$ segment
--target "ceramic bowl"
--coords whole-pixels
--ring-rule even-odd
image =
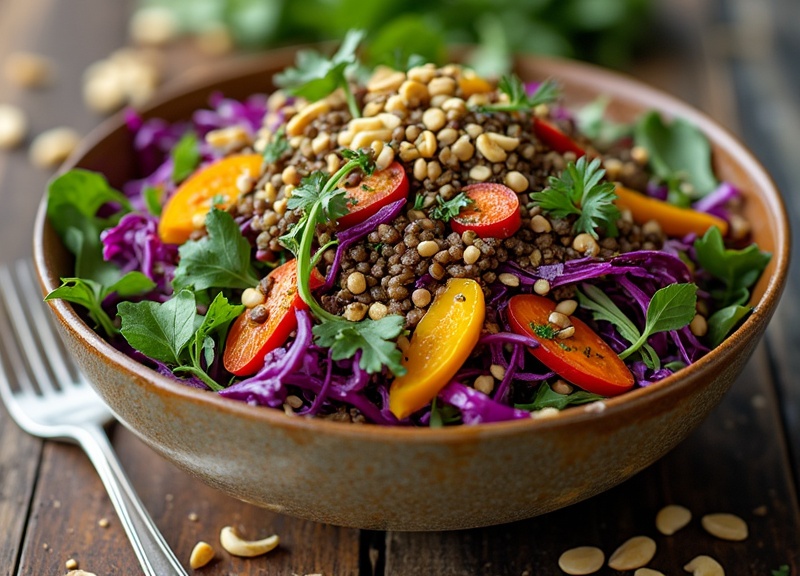
[[[568,104],[586,103],[601,94],[611,97],[610,114],[620,120],[630,120],[646,109],[657,109],[668,117],[682,117],[696,124],[710,138],[717,174],[742,189],[755,241],[774,257],[753,293],[754,314],[718,348],[687,369],[653,385],[606,401],[603,412],[572,407],[554,418],[442,429],[398,429],[286,416],[282,411],[251,406],[174,383],[115,350],[86,325],[69,304],[59,300],[50,303],[71,353],[119,420],[163,457],[224,493],[278,512],[322,522],[368,529],[415,530],[463,529],[525,519],[580,501],[618,484],[657,460],[685,438],[721,399],[743,367],[763,333],[775,309],[787,276],[789,237],[788,220],[779,194],[763,167],[726,130],[686,104],[630,78],[579,63],[535,58],[520,58],[517,69],[523,79],[557,78],[563,84]],[[269,92],[271,75],[293,61],[293,53],[286,50],[186,80],[178,90],[145,112],[145,116],[175,120],[188,118],[194,109],[205,106],[213,90],[238,99],[254,92]],[[131,141],[121,117],[115,117],[95,131],[66,166],[101,171],[117,187],[134,174]],[[59,285],[59,277],[71,275],[72,260],[45,218],[42,205],[35,228],[35,260],[45,293]]]

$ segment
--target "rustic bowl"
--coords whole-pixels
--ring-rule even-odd
[[[767,326],[785,283],[789,258],[789,226],[780,195],[762,166],[727,131],[696,110],[663,93],[623,76],[580,63],[534,58],[520,58],[517,69],[524,79],[558,78],[563,84],[568,102],[583,103],[603,94],[611,97],[610,113],[619,120],[630,120],[645,109],[655,108],[669,117],[681,116],[695,123],[711,140],[717,174],[742,189],[755,241],[774,257],[753,293],[754,314],[719,347],[692,366],[656,384],[606,401],[603,412],[573,407],[551,419],[437,429],[408,429],[346,424],[284,415],[283,411],[251,406],[177,384],[115,350],[86,325],[70,305],[57,299],[51,303],[69,350],[117,418],[163,457],[212,486],[239,499],[283,513],[317,521],[367,529],[422,530],[460,529],[503,523],[532,517],[585,499],[618,484],[657,460],[685,438],[721,399],[743,367]],[[271,75],[293,61],[293,53],[286,50],[187,80],[173,94],[148,110],[144,116],[174,120],[188,118],[192,110],[205,106],[212,90],[240,98],[254,92],[269,92]],[[134,173],[130,139],[121,117],[115,117],[95,131],[66,165],[101,171],[118,187]],[[35,228],[35,260],[45,293],[59,286],[59,277],[71,275],[72,259],[46,220],[42,204]]]

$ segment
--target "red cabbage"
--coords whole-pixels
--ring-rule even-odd
[[[461,414],[463,424],[469,425],[531,418],[531,414],[527,411],[514,408],[496,401],[479,391],[454,381],[445,386],[439,393],[438,398],[443,402],[458,409]]]

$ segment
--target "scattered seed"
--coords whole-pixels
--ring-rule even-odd
[[[643,567],[651,561],[656,552],[656,544],[654,540],[646,536],[636,536],[627,540],[614,551],[608,562],[608,566],[613,569],[621,571],[632,570]]]
[[[684,570],[691,573],[695,576],[724,576],[725,572],[721,565],[714,559],[705,555],[699,555],[684,566]]]
[[[745,540],[748,536],[748,527],[745,521],[741,518],[735,515],[727,513],[716,513],[703,516],[701,520],[701,524],[706,531],[717,538],[733,541],[740,541]]]
[[[689,509],[679,505],[667,505],[657,513],[655,523],[659,532],[665,535],[672,535],[687,525],[691,521],[692,515]]]
[[[593,574],[602,568],[605,558],[604,553],[599,548],[590,546],[581,546],[566,551],[559,556],[558,564],[562,571],[567,574],[575,576]]]
[[[501,273],[498,277],[499,281],[503,284],[510,287],[519,287],[520,283],[519,277],[511,273]]]
[[[28,129],[28,120],[23,110],[15,106],[4,104],[0,104],[0,149],[10,149],[15,147],[21,143],[27,135]]]
[[[205,566],[214,558],[215,554],[213,547],[204,541],[199,541],[194,547],[190,556],[190,567],[193,569],[198,569]]]
[[[73,558],[69,558],[65,563],[65,568],[68,570],[74,570],[78,569],[79,565],[77,561]]]
[[[639,568],[634,572],[634,576],[666,576],[662,572],[652,569],[644,567],[646,568]]]
[[[562,379],[558,379],[552,386],[552,390],[558,394],[567,395],[573,392],[574,387]]]
[[[491,394],[494,388],[495,381],[493,377],[489,375],[481,375],[476,378],[473,385],[474,389],[475,389],[487,395]]]
[[[558,303],[555,308],[555,311],[570,317],[575,311],[577,309],[578,303],[576,300],[570,299],[566,299],[568,300],[563,300]]]
[[[9,54],[5,60],[4,67],[4,74],[8,82],[18,87],[28,89],[45,87],[52,82],[54,67],[53,62],[47,57],[37,54],[29,52],[20,51]]]
[[[502,380],[505,376],[506,370],[503,366],[496,364],[492,364],[490,367],[490,372],[493,377],[498,380]]]
[[[61,127],[49,130],[42,133],[35,138],[31,144],[29,151],[29,158],[32,164],[41,168],[52,168],[62,163],[72,152],[78,145],[80,138],[76,131],[70,128]]]
[[[531,230],[537,233],[546,233],[552,231],[552,226],[549,220],[545,217],[540,214],[536,214],[531,220],[530,225]]]
[[[110,524],[109,520],[106,518],[102,518],[98,520],[98,526],[102,528],[107,528]]]
[[[189,521],[193,522],[197,522],[199,518],[198,514],[194,512],[190,512],[187,517]]]
[[[177,37],[179,29],[179,24],[172,10],[164,7],[153,6],[140,9],[135,12],[129,23],[129,34],[132,40],[138,44],[154,46],[163,46]]]

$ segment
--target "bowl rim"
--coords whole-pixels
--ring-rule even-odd
[[[598,93],[619,93],[629,88],[642,95],[634,101],[646,98],[652,108],[669,117],[682,117],[694,123],[712,143],[712,147],[732,151],[745,172],[765,185],[761,196],[768,211],[776,216],[780,226],[775,231],[776,249],[773,253],[774,271],[752,313],[739,328],[708,354],[679,372],[648,386],[629,391],[619,396],[602,400],[604,407],[601,413],[577,409],[565,410],[549,418],[517,420],[438,428],[407,426],[388,426],[370,423],[355,425],[318,418],[292,417],[279,410],[224,398],[218,395],[174,382],[116,349],[85,323],[69,303],[59,299],[48,301],[61,325],[80,339],[95,353],[106,358],[138,381],[145,381],[159,393],[196,403],[209,403],[213,408],[232,412],[237,416],[290,431],[321,432],[347,437],[380,441],[386,438],[414,443],[453,443],[477,436],[505,437],[527,431],[547,430],[599,418],[613,418],[624,412],[640,409],[644,403],[657,403],[689,386],[721,356],[729,355],[738,342],[756,337],[777,306],[788,277],[790,237],[789,219],[782,197],[773,180],[751,151],[728,130],[704,113],[674,96],[624,73],[569,59],[527,55],[517,57],[518,61],[526,61],[543,70],[574,69],[591,80],[583,84]],[[140,112],[144,117],[173,100],[203,90],[212,91],[214,85],[269,68],[270,59],[286,58],[296,53],[298,47],[292,46],[215,65],[198,74],[189,71],[166,85],[158,97]],[[42,290],[45,294],[58,286],[57,279],[47,272],[43,241],[46,224],[46,193],[38,208],[34,225],[33,257]],[[122,110],[103,121],[90,132],[59,170],[60,174],[78,165],[83,156],[125,123]]]

